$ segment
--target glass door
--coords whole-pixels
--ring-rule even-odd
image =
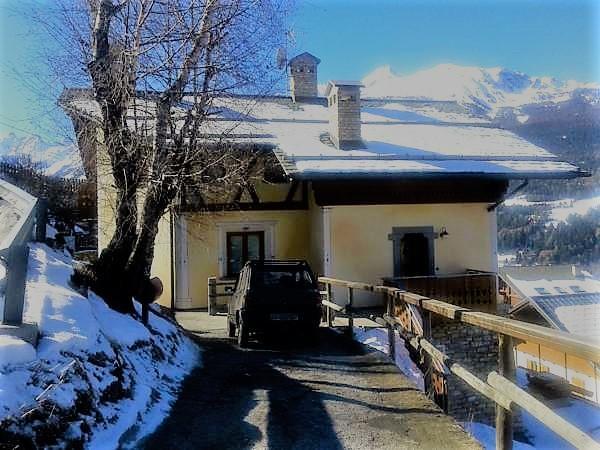
[[[252,232],[229,232],[226,234],[227,242],[227,277],[236,277],[245,263],[249,260],[260,259],[264,259],[264,231],[256,231]]]

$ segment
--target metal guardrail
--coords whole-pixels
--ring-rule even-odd
[[[568,333],[483,312],[478,312],[393,287],[373,285],[324,277],[320,277],[319,282],[325,285],[324,299],[328,324],[332,326],[331,311],[345,311],[349,316],[349,332],[352,333],[353,290],[381,292],[384,298],[387,313],[373,320],[387,327],[391,337],[396,330],[415,350],[425,355],[429,374],[439,369],[440,365],[461,379],[482,395],[496,403],[496,448],[504,450],[512,448],[512,413],[516,405],[527,411],[550,429],[577,448],[600,449],[600,444],[511,381],[514,375],[513,339],[538,343],[595,363],[600,362],[600,347]],[[499,342],[498,371],[491,371],[485,380],[480,379],[434,346],[431,342],[431,318],[432,314],[497,333]],[[334,303],[331,296],[332,286],[345,287],[347,291],[346,305],[342,307]],[[389,339],[389,354],[394,358],[394,339]],[[413,307],[421,315],[422,327],[417,318],[412,316]]]
[[[14,208],[19,213],[19,218],[6,234],[0,238],[0,258],[6,269],[6,280],[4,290],[4,305],[2,319],[2,324],[13,325],[20,325],[22,321],[28,254],[28,243],[31,239],[36,220],[37,208],[37,199],[15,186],[0,179],[0,192],[4,192],[6,196],[9,196]]]

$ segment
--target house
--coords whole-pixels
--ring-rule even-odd
[[[233,144],[255,149],[255,161],[248,167],[246,181],[227,196],[187,190],[175,215],[163,218],[152,270],[168,287],[159,302],[180,309],[208,307],[207,278],[234,279],[244,262],[252,258],[306,258],[318,274],[375,283],[388,276],[458,277],[470,270],[495,275],[497,268],[496,221],[495,205],[506,196],[509,180],[575,178],[585,173],[541,148],[491,124],[489,120],[455,102],[408,99],[362,99],[359,81],[329,80],[324,96],[318,96],[317,71],[320,60],[307,52],[289,60],[290,95],[259,97],[243,95],[220,96],[214,100],[211,117],[202,126],[207,139],[228,130]],[[81,141],[80,146],[87,172],[98,179],[99,248],[106,246],[112,230],[112,178],[106,168],[107,158],[102,146]],[[99,111],[88,90],[67,90],[60,102],[72,119],[78,136],[98,132],[94,120]],[[364,305],[377,301],[365,294],[355,302]]]
[[[570,265],[558,265],[554,266],[535,266],[527,267],[505,266],[500,269],[500,292],[505,302],[510,305],[509,313],[512,318],[549,327],[578,335],[597,344],[600,343],[600,280],[595,279],[588,273]],[[549,372],[566,380],[587,398],[599,403],[598,378],[600,374],[597,367],[587,361],[533,343],[523,342],[516,347],[516,359],[518,365],[534,372]]]

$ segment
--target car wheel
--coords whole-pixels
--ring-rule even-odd
[[[244,348],[248,346],[249,335],[249,331],[247,326],[241,318],[240,318],[238,326],[238,343],[239,347]]]
[[[228,320],[228,336],[232,338],[235,337],[236,333],[236,327],[234,323]]]

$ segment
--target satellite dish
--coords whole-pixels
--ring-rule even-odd
[[[284,69],[287,65],[287,58],[286,51],[283,47],[279,47],[277,51],[276,60],[277,58],[277,67],[280,69]]]

